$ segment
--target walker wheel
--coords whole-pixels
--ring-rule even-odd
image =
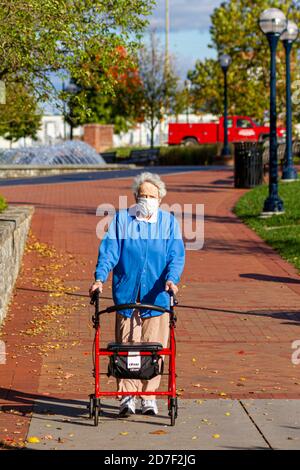
[[[171,426],[174,426],[175,424],[176,419],[178,414],[178,407],[177,398],[171,398],[170,400],[169,411],[169,415],[171,419]]]
[[[97,426],[98,426],[99,422],[99,407],[96,405],[94,409],[94,425]]]
[[[89,415],[89,419],[92,419],[93,415],[94,401],[93,395],[90,395],[89,406],[88,404]]]

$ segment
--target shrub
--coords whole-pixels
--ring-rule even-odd
[[[217,145],[211,144],[213,145],[186,146],[180,146],[160,147],[160,156],[159,160],[161,165],[209,165],[213,163],[217,154]]]

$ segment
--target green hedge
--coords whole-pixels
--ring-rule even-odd
[[[180,146],[160,147],[160,157],[159,159],[160,165],[209,165],[213,163],[215,158],[217,154],[217,145],[201,145],[197,146]]]
[[[209,165],[214,164],[216,157],[221,154],[223,144],[202,144],[204,145],[186,146],[168,146],[160,147],[159,165]],[[149,149],[149,147],[127,146],[129,147],[119,147],[106,150],[109,152],[117,152],[117,159],[120,163],[123,158],[128,158],[132,150]],[[230,145],[231,151],[233,155],[233,145]]]
[[[0,195],[0,212],[1,212],[5,209],[6,209],[8,205],[4,197]]]

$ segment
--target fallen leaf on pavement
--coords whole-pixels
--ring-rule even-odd
[[[27,442],[32,443],[38,443],[40,442],[39,438],[35,437],[36,436],[32,436],[28,438],[27,441]]]
[[[74,376],[74,374],[70,373],[66,373],[64,377],[66,379],[68,379]]]
[[[150,434],[157,435],[163,435],[167,434],[167,432],[163,430],[158,430],[154,431],[148,433]]]

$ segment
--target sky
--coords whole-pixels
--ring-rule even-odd
[[[186,78],[187,71],[192,69],[197,59],[216,57],[216,52],[208,47],[210,40],[209,27],[210,29],[210,16],[215,8],[221,4],[221,0],[211,0],[207,1],[195,0],[169,0],[170,31],[169,42],[170,55],[176,56],[176,68],[182,79]],[[156,0],[157,4],[150,19],[150,29],[154,28],[159,35],[161,44],[165,45],[165,0]]]

